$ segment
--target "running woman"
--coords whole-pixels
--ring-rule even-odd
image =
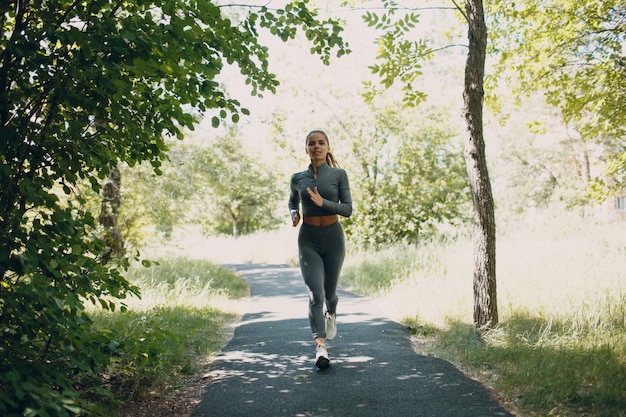
[[[337,286],[346,251],[345,235],[337,216],[350,217],[352,213],[352,202],[347,172],[339,166],[331,153],[328,136],[323,131],[313,130],[306,136],[306,152],[310,159],[310,164],[307,170],[293,174],[291,178],[289,205],[293,227],[297,226],[302,218],[302,223],[298,236],[299,262],[304,281],[308,290],[309,301],[308,308],[308,317],[316,349],[315,365],[321,370],[331,365],[326,345],[326,340],[331,340],[337,335],[336,312],[338,301]],[[299,208],[302,204],[302,217]]]

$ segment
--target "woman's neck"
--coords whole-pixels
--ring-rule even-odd
[[[318,167],[325,163],[327,161],[323,160],[313,160],[312,158],[311,163],[312,166],[314,171],[317,172]]]
[[[319,166],[320,166],[326,162],[325,160],[313,160],[312,158],[311,162],[314,178],[318,179],[317,178],[318,170]]]

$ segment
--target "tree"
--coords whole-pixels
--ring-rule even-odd
[[[474,323],[479,328],[488,328],[496,325],[498,321],[496,279],[496,235],[494,205],[486,159],[483,132],[484,69],[485,65],[487,33],[481,0],[466,0],[464,12],[453,0],[455,7],[464,17],[468,25],[468,52],[465,70],[465,81],[463,95],[464,106],[463,111],[468,135],[464,153],[472,198],[474,205]],[[406,106],[417,106],[425,97],[412,86],[420,75],[420,62],[432,56],[433,51],[424,40],[413,41],[405,38],[411,32],[419,21],[419,16],[414,9],[404,10],[404,18],[395,19],[396,11],[403,9],[393,0],[384,1],[385,11],[380,18],[373,12],[367,12],[363,19],[370,25],[384,32],[377,40],[379,47],[378,64],[371,67],[373,72],[381,77],[383,86],[389,87],[397,81],[402,82],[404,94],[404,102]],[[365,98],[372,99],[375,95],[369,94]]]
[[[575,157],[575,167],[581,174],[582,191],[589,184],[590,175],[585,176],[585,170],[589,163],[589,148],[597,148],[602,156],[598,162],[605,160],[607,171],[595,180],[604,183],[608,177],[606,192],[597,194],[602,198],[618,189],[625,179],[619,173],[626,171],[624,166],[616,171],[611,168],[623,164],[625,152],[624,139],[626,132],[626,60],[624,56],[626,5],[620,0],[595,1],[551,0],[539,1],[522,0],[513,2],[497,2],[490,4],[489,9],[493,28],[491,32],[492,51],[497,57],[492,83],[505,79],[515,95],[527,95],[534,92],[543,93],[548,104],[557,108],[569,132],[576,136],[573,140],[583,144]]]
[[[188,145],[186,140],[181,142],[171,138],[166,143],[168,148],[166,152],[167,159],[163,161],[159,167],[160,174],[156,175],[151,165],[146,162],[130,167],[126,165],[122,166],[120,171],[125,179],[125,184],[122,190],[119,223],[120,231],[127,246],[138,247],[147,239],[170,237],[174,229],[178,225],[188,223],[190,214],[189,207],[199,189],[204,189],[204,184],[194,183],[194,172],[190,169],[192,157],[194,153],[188,146],[193,148],[193,144]],[[152,226],[157,235],[149,233]]]
[[[0,45],[0,273],[0,388],[4,394],[0,402],[1,415],[58,415],[105,413],[88,399],[96,393],[90,384],[82,384],[87,374],[96,379],[114,349],[105,336],[92,331],[85,301],[113,310],[124,297],[140,292],[122,276],[129,259],[108,259],[95,214],[89,211],[78,186],[87,181],[96,192],[101,191],[101,181],[122,163],[132,166],[147,160],[157,171],[166,149],[165,136],[183,137],[183,128],[193,129],[197,115],[212,115],[214,126],[227,116],[234,122],[249,112],[223,90],[215,79],[230,64],[236,65],[255,95],[265,91],[274,92],[278,81],[268,68],[268,49],[258,41],[260,30],[266,30],[286,41],[302,29],[313,44],[311,50],[327,63],[332,52],[340,56],[349,51],[340,37],[339,21],[318,19],[306,0],[289,3],[282,9],[250,8],[237,19],[231,18],[217,4],[202,0],[158,0],[123,2],[109,0],[73,1],[11,0],[0,5],[1,34]]]
[[[279,186],[280,182],[277,174],[271,166],[271,161],[259,161],[258,155],[251,155],[243,144],[239,130],[235,127],[230,127],[227,134],[216,138],[209,146],[195,149],[190,161],[195,177],[195,182],[203,192],[195,194],[195,203],[199,209],[194,217],[210,234],[228,234],[235,237],[261,230],[275,228],[281,221],[274,209],[283,195]]]
[[[434,111],[412,111],[391,105],[381,109],[372,109],[372,114],[366,118],[372,123],[364,126],[360,121],[360,131],[353,135],[351,155],[358,168],[354,168],[353,199],[359,202],[359,211],[344,223],[346,234],[365,247],[378,248],[398,243],[414,244],[434,236],[442,224],[462,224],[469,219],[463,215],[463,210],[470,200],[461,147],[452,140],[454,136],[446,127],[446,120]],[[364,115],[361,110],[358,118],[362,120]]]
[[[105,228],[105,232],[104,240],[107,244],[107,251],[109,251],[114,255],[118,256],[123,254],[124,247],[124,243],[119,225],[119,213],[121,201],[121,171],[116,167],[109,171],[107,178],[103,187],[103,195],[99,220],[100,224]]]
[[[473,280],[474,296],[474,324],[480,328],[489,328],[495,326],[498,322],[496,275],[496,229],[494,204],[487,165],[483,132],[484,71],[486,57],[487,35],[482,0],[465,0],[465,15],[469,28],[468,33],[469,45],[465,73],[465,86],[463,94],[464,104],[464,115],[469,136],[466,141],[465,157],[474,207],[474,276]]]

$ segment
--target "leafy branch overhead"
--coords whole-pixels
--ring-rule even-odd
[[[413,85],[422,74],[422,62],[430,57],[433,52],[427,41],[423,39],[413,40],[405,39],[408,34],[418,26],[420,15],[411,10],[403,12],[404,17],[395,17],[399,6],[393,1],[385,1],[385,11],[380,14],[368,11],[363,16],[363,20],[367,25],[382,33],[376,40],[378,51],[376,58],[377,64],[369,66],[372,73],[379,76],[383,89],[379,90],[371,81],[364,82],[365,89],[364,96],[367,101],[372,101],[376,95],[389,88],[396,82],[402,82],[403,102],[405,106],[414,107],[427,98],[424,93],[415,89]]]

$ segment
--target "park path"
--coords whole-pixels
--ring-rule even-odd
[[[211,381],[192,417],[310,417],[490,417],[513,416],[495,401],[481,384],[467,377],[447,361],[417,354],[412,350],[408,331],[404,326],[380,315],[372,301],[340,290],[338,313],[338,336],[327,344],[333,366],[323,371],[318,371],[313,364],[314,350],[307,318],[307,297],[299,269],[280,265],[229,265],[250,283],[251,295],[242,318],[235,329],[232,339],[215,358],[208,371]]]

